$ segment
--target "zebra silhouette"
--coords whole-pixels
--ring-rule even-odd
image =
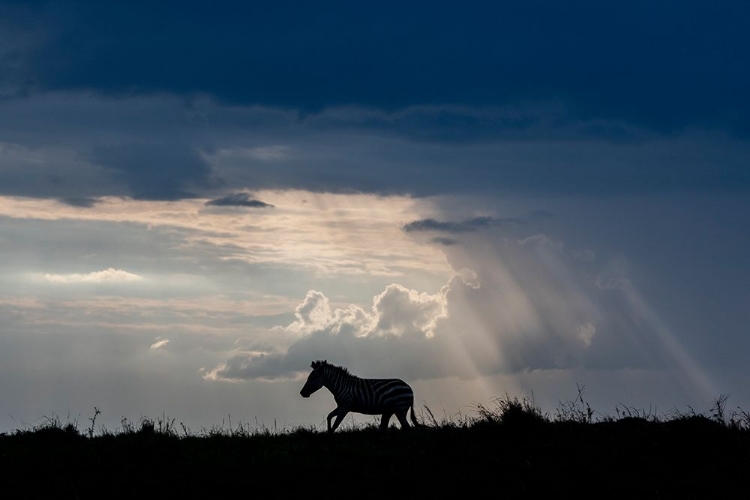
[[[371,379],[361,378],[349,373],[348,369],[330,364],[325,360],[311,362],[312,371],[300,392],[303,398],[307,398],[322,387],[326,387],[333,395],[337,406],[327,417],[328,432],[334,432],[345,416],[350,412],[372,415],[382,415],[379,430],[386,430],[391,417],[395,414],[403,430],[410,427],[406,417],[409,409],[411,409],[411,420],[414,426],[420,425],[415,417],[413,403],[414,398],[412,388],[406,383],[399,379]],[[332,426],[331,421],[335,415],[336,419]]]

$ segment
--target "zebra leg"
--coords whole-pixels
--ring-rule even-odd
[[[401,428],[404,429],[409,428],[410,426],[407,420],[406,415],[407,411],[398,411],[396,414],[397,418],[401,425]]]
[[[381,422],[380,425],[379,430],[383,431],[387,429],[392,413],[384,413],[381,418]]]
[[[349,410],[338,407],[330,413],[327,418],[328,426],[328,432],[332,432],[336,430],[336,429],[340,424],[343,419],[347,414]],[[331,419],[336,416],[335,422],[331,426]]]
[[[328,432],[332,432],[331,420],[334,416],[338,414],[338,408],[337,408],[328,414],[327,419],[327,428]]]

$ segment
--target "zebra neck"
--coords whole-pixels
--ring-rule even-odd
[[[358,378],[355,376],[348,373],[335,372],[331,373],[328,373],[325,379],[324,386],[335,396],[339,395],[347,391]]]

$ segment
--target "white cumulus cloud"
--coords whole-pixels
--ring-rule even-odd
[[[586,347],[589,347],[593,341],[594,337],[596,333],[596,328],[590,321],[581,325],[577,330],[577,334],[580,339]]]
[[[170,342],[169,339],[161,339],[159,340],[158,340],[152,344],[151,343],[150,349],[154,350],[165,346]]]
[[[61,283],[65,284],[74,283],[108,283],[131,282],[141,281],[144,277],[119,269],[109,268],[105,270],[92,272],[85,274],[74,273],[72,274],[54,274],[46,273],[41,276],[42,279],[51,283]]]
[[[375,331],[382,334],[394,334],[399,336],[415,334],[432,338],[437,321],[446,316],[446,297],[441,294],[430,294],[409,289],[399,284],[391,284],[382,293],[375,297],[374,301],[373,310],[377,320]]]

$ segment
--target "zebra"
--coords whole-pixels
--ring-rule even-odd
[[[300,392],[302,397],[307,398],[322,387],[326,387],[333,395],[337,406],[327,417],[328,433],[334,432],[348,412],[372,415],[382,415],[379,430],[384,431],[388,426],[391,417],[395,414],[403,430],[410,427],[406,417],[409,409],[411,409],[411,421],[415,427],[422,425],[415,418],[413,399],[413,389],[401,379],[368,379],[355,376],[345,368],[331,364],[325,360],[311,362],[312,371]],[[332,426],[331,421],[335,415],[336,419]]]

